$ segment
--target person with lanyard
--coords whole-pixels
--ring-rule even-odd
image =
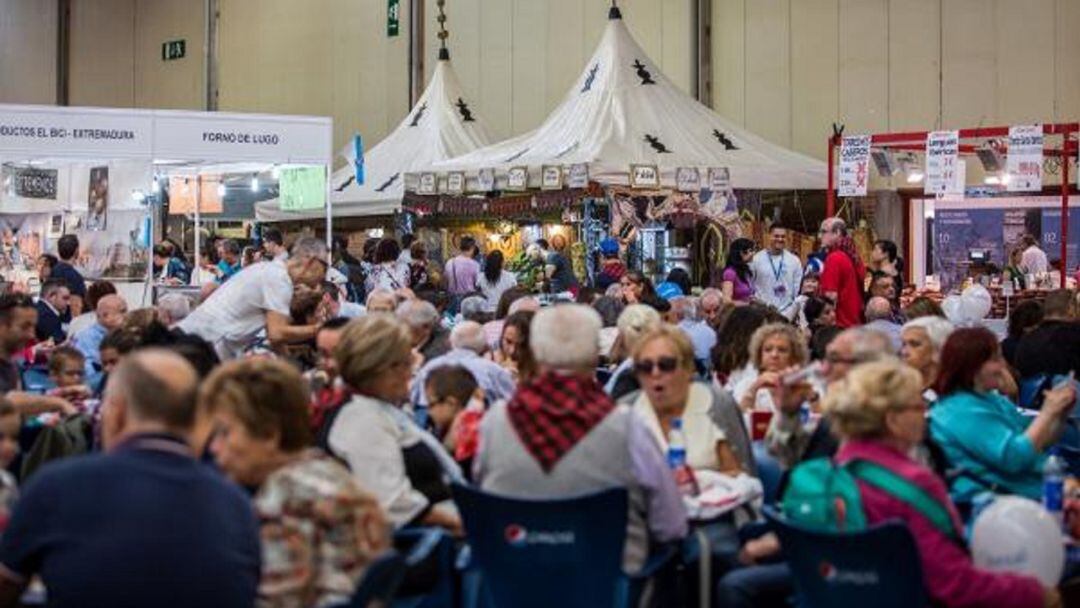
[[[769,231],[769,247],[756,253],[751,260],[750,267],[752,271],[756,299],[763,303],[774,307],[782,314],[786,314],[798,295],[803,272],[800,258],[786,250],[787,242],[787,229],[776,223]]]

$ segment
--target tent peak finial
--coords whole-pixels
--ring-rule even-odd
[[[609,9],[608,18],[610,20],[618,20],[622,19],[621,12],[616,3],[616,0],[612,0],[612,4]]]
[[[438,59],[441,61],[448,61],[450,58],[450,54],[448,48],[443,47],[439,49]]]

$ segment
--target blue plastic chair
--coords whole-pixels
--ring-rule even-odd
[[[391,604],[392,608],[450,608],[455,605],[455,580],[456,572],[454,540],[441,528],[422,527],[399,530],[394,535],[394,546],[405,555],[405,576],[419,568],[434,565],[436,578],[431,587],[425,593],[403,596],[405,589],[401,589]]]
[[[807,608],[846,606],[873,606],[877,608],[909,608],[927,606],[919,555],[912,535],[904,523],[890,522],[853,533],[831,533],[812,531],[787,521],[773,509],[765,507],[765,515],[779,536],[794,578],[798,605]]]
[[[396,550],[388,550],[377,558],[369,565],[352,598],[348,605],[349,608],[367,608],[373,606],[385,606],[389,604],[402,580],[406,568],[405,559]]]
[[[620,608],[629,606],[639,587],[672,559],[675,552],[669,548],[650,560],[642,570],[631,577],[622,571],[622,558],[626,534],[628,497],[625,489],[619,488],[575,498],[542,501],[516,499],[492,495],[461,485],[455,485],[452,493],[464,520],[470,551],[466,585],[467,605],[479,604],[501,608]]]

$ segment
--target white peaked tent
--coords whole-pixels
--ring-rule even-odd
[[[445,191],[445,171],[464,171],[468,190],[478,190],[477,171],[486,168],[494,169],[497,189],[505,188],[507,171],[512,167],[528,166],[530,187],[539,187],[542,166],[587,163],[590,180],[605,185],[628,185],[630,164],[656,164],[660,170],[662,187],[674,187],[678,167],[698,167],[703,185],[707,183],[708,167],[729,167],[732,187],[744,189],[826,189],[826,166],[822,162],[771,143],[734,124],[679,90],[671,83],[631,36],[617,8],[612,6],[604,35],[581,75],[562,102],[540,126],[533,131],[428,167],[425,171],[439,173],[438,191]],[[419,186],[419,171],[408,175],[406,186],[411,192]]]
[[[490,139],[481,120],[474,116],[472,106],[465,98],[446,49],[442,49],[431,81],[413,109],[393,131],[364,155],[365,182],[361,185],[356,184],[354,164],[355,150],[351,144],[340,153],[349,161],[346,166],[334,172],[331,177],[331,200],[333,217],[387,215],[399,210],[404,193],[404,173],[446,159],[466,153],[489,143]],[[261,221],[279,221],[317,219],[324,216],[322,210],[292,212],[280,210],[278,199],[256,204],[256,218]]]

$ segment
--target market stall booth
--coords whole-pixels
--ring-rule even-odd
[[[77,266],[88,279],[110,279],[117,283],[131,304],[148,300],[145,286],[152,282],[149,249],[160,231],[159,210],[170,207],[192,215],[197,235],[200,214],[221,203],[241,175],[244,189],[259,190],[258,175],[276,174],[291,207],[325,209],[333,127],[330,118],[170,111],[38,106],[0,105],[0,162],[3,168],[0,208],[4,251],[0,270],[7,281],[34,284],[36,257],[55,248],[56,239],[67,233],[78,234],[82,246]],[[200,239],[194,239],[193,260],[199,260]]]
[[[735,125],[676,88],[631,36],[617,7],[612,7],[601,42],[561,104],[533,131],[406,174],[406,206],[426,218],[468,214],[497,218],[526,216],[557,203],[574,208],[580,220],[573,231],[589,253],[595,252],[597,238],[612,231],[631,243],[631,260],[663,267],[687,262],[708,226],[719,236],[737,233],[740,225],[735,199],[738,191],[824,189],[826,178],[825,164],[771,143]],[[670,231],[681,226],[689,238]],[[720,251],[723,245],[714,239],[713,249]],[[624,238],[636,233],[640,238]]]
[[[830,161],[839,153],[839,163],[830,163],[828,205],[831,214],[838,194],[845,206],[868,195],[872,174],[902,181],[896,201],[903,206],[903,252],[909,287],[906,299],[923,295],[939,301],[974,284],[984,285],[993,297],[992,316],[1005,316],[1010,305],[1025,299],[1040,299],[1049,289],[1074,285],[1074,272],[1080,259],[1080,214],[1071,214],[1079,124],[1073,123],[989,127],[931,132],[886,133],[843,136],[838,133],[829,138]]]

